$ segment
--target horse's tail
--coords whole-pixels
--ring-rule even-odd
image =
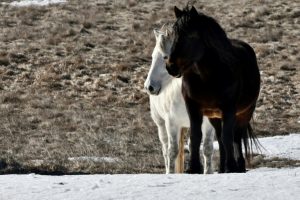
[[[261,148],[262,146],[259,142],[256,135],[255,135],[253,130],[249,122],[246,128],[246,131],[242,132],[245,133],[242,135],[243,145],[244,143],[245,154],[248,164],[250,164],[250,161],[252,157],[253,153],[253,144],[257,150],[261,151]]]
[[[187,131],[185,128],[181,128],[180,132],[179,145],[179,151],[176,162],[176,173],[184,173],[184,141],[185,135]]]

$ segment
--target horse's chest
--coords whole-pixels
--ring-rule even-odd
[[[220,108],[222,103],[220,88],[212,83],[205,83],[200,81],[194,82],[186,82],[183,86],[183,93],[185,97],[191,99],[198,104],[199,107],[204,116],[206,116],[209,118],[222,118],[222,112]],[[190,80],[187,81],[191,81],[191,78]]]
[[[201,84],[192,85],[188,84],[183,87],[183,95],[198,102],[200,104],[204,104],[204,106],[210,107],[214,107],[219,103],[220,97],[220,92],[219,92],[214,88],[213,90],[210,86],[203,84],[199,83]]]

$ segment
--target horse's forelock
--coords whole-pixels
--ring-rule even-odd
[[[185,32],[188,32],[191,27],[194,27],[194,23],[196,19],[195,20],[193,14],[192,16],[190,10],[191,10],[189,5],[188,5],[182,10],[182,14],[180,18],[178,18],[173,26],[173,29],[176,35],[179,35]]]
[[[157,45],[161,52],[167,53],[164,51],[168,48],[167,45],[169,44],[168,41],[171,41],[173,36],[173,23],[167,23],[163,25],[159,31],[161,37],[156,41]]]
[[[222,60],[226,62],[234,60],[230,50],[231,46],[231,43],[222,27],[218,23],[216,20],[198,11],[198,16],[192,15],[191,14],[189,6],[186,6],[183,10],[182,17],[178,18],[173,27],[174,32],[177,37],[184,34],[191,34],[195,31],[201,34],[199,36],[203,39],[204,45],[210,48],[215,49],[218,54]]]
[[[167,33],[171,33],[172,32],[172,28],[173,24],[171,23],[167,23],[163,24],[163,25],[160,30],[161,32],[167,34]]]
[[[164,38],[165,37],[161,37],[161,40],[158,41],[158,46],[161,52],[165,52],[166,46],[166,42]]]

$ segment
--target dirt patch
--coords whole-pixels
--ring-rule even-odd
[[[18,8],[0,4],[0,155],[7,165],[0,164],[3,171],[8,166],[17,166],[21,169],[34,167],[42,171],[56,171],[90,173],[160,173],[165,170],[155,125],[150,118],[148,96],[143,90],[143,83],[148,72],[155,40],[152,30],[161,27],[164,23],[174,21],[172,7],[176,5],[182,7],[186,4],[179,1],[84,1],[73,0],[67,3],[41,7],[26,7]],[[257,54],[262,76],[262,88],[254,118],[254,129],[257,134],[268,136],[293,132],[300,132],[300,79],[299,68],[300,54],[298,41],[300,41],[299,10],[299,2],[282,0],[274,2],[265,0],[252,2],[218,1],[196,2],[195,7],[218,20],[230,37],[244,40],[253,46]],[[68,158],[78,156],[118,157],[122,162],[116,163],[78,162],[69,162]],[[32,163],[32,160],[42,160],[42,163]]]

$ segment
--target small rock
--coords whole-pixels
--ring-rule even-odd
[[[14,71],[10,70],[5,73],[5,74],[9,76],[12,76],[16,74]]]
[[[28,61],[29,60],[24,54],[18,53],[12,53],[8,56],[10,57],[10,61],[12,62],[19,63],[23,63]]]
[[[8,66],[10,64],[9,59],[5,56],[1,56],[0,59],[0,65]]]
[[[124,77],[119,75],[118,74],[117,79],[125,83],[129,83],[129,78],[128,77]]]
[[[273,83],[275,81],[275,77],[273,76],[268,76],[270,77],[266,77],[264,78],[267,83]]]
[[[56,51],[56,55],[62,57],[66,56],[64,55],[66,54],[62,51],[58,51],[57,53]]]
[[[80,33],[86,34],[90,34],[92,33],[85,28],[82,28],[80,31]]]
[[[61,78],[65,80],[71,80],[71,75],[69,74],[64,74],[60,76],[62,77]]]
[[[84,21],[83,26],[85,29],[89,29],[93,27],[93,24],[90,22],[85,22]]]
[[[294,71],[297,69],[295,67],[285,64],[281,66],[280,69],[286,71]]]
[[[63,85],[59,83],[52,83],[48,86],[52,89],[55,90],[59,90],[63,89]]]
[[[88,42],[84,44],[86,47],[93,48],[95,47],[95,45],[91,43]]]

